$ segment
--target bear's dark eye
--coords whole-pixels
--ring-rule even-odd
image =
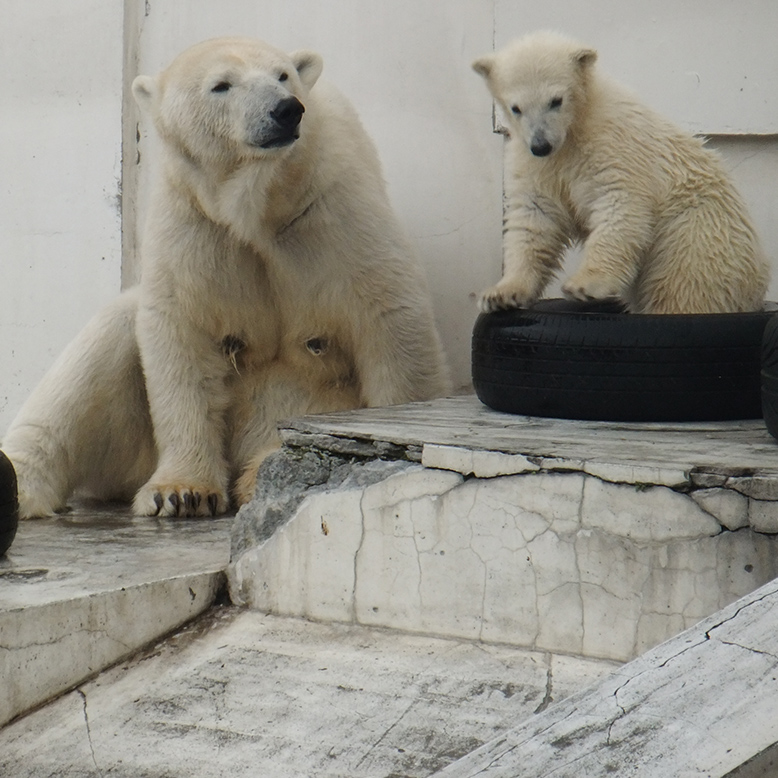
[[[512,105],[511,108],[512,113],[517,116],[521,116],[522,113],[518,105]]]
[[[555,97],[550,101],[549,106],[550,109],[556,109],[560,108],[563,102],[563,97]]]
[[[282,72],[278,77],[278,81],[282,82],[287,81],[289,77],[287,72]]]
[[[213,87],[211,91],[215,93],[221,93],[229,91],[232,86],[230,82],[226,81],[220,81]]]

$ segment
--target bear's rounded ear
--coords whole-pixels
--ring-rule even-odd
[[[148,109],[152,102],[156,93],[157,89],[156,79],[150,76],[146,76],[140,75],[135,78],[132,84],[132,93],[138,105],[143,109]]]
[[[588,48],[577,50],[573,55],[573,60],[581,69],[585,69],[594,64],[597,59],[597,54],[596,50]]]
[[[304,86],[309,89],[316,83],[323,69],[323,59],[319,54],[311,51],[303,50],[293,52],[289,55]]]
[[[473,70],[484,78],[488,78],[494,66],[494,55],[485,55],[474,61],[472,65]]]

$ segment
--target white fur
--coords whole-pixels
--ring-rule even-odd
[[[543,31],[521,39],[495,54],[482,57],[473,64],[507,117],[508,130],[503,279],[481,295],[480,306],[483,311],[529,305],[538,299],[561,266],[564,250],[574,242],[583,242],[582,265],[563,287],[565,295],[581,300],[620,298],[638,313],[700,313],[756,310],[761,307],[768,282],[768,265],[742,200],[723,169],[717,155],[703,147],[702,143],[638,102],[629,92],[595,71],[596,51],[562,36]]]
[[[276,422],[294,415],[428,399],[447,392],[448,381],[424,279],[390,208],[375,150],[349,103],[333,88],[317,83],[322,59],[311,51],[286,54],[258,41],[237,38],[206,41],[186,51],[156,78],[137,77],[132,89],[140,105],[151,115],[164,144],[164,158],[145,231],[142,283],[99,314],[68,348],[13,421],[3,446],[18,472],[22,516],[46,515],[62,507],[73,490],[85,488],[104,496],[132,496],[137,514],[188,515],[225,511],[231,493],[239,504],[251,498],[260,461],[278,444]],[[279,147],[262,147],[277,129],[269,114],[292,95],[305,105],[298,140]]]

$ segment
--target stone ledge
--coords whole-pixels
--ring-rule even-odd
[[[60,518],[24,521],[7,556],[0,561],[0,676],[3,680],[3,693],[0,697],[0,725],[58,695],[174,629],[209,608],[225,585],[224,569],[228,561],[231,518],[207,521],[142,519],[131,517],[128,507],[82,506]]]
[[[473,396],[462,396],[400,406],[310,416],[282,424],[281,435],[286,446],[322,450],[345,456],[414,461],[435,468],[483,478],[534,472],[581,472],[610,483],[640,486],[665,486],[681,493],[702,493],[694,501],[728,531],[750,526],[759,533],[778,534],[778,444],[760,420],[694,423],[625,423],[564,420],[503,414],[487,408]]]

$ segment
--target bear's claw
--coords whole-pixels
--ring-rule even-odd
[[[218,496],[215,494],[209,494],[207,500],[211,516],[216,516],[218,508]]]
[[[199,494],[188,492],[184,493],[184,509],[187,516],[196,515],[196,511],[200,501]]]
[[[503,310],[528,307],[534,300],[534,297],[523,293],[516,293],[504,292],[496,287],[488,290],[481,295],[478,305],[479,309],[482,313],[491,313],[499,310]]]
[[[198,489],[182,485],[148,487],[148,491],[142,490],[136,495],[134,511],[137,515],[143,515],[165,517],[186,517],[209,516],[214,517],[226,511],[229,507],[226,498],[216,490],[204,489]]]

